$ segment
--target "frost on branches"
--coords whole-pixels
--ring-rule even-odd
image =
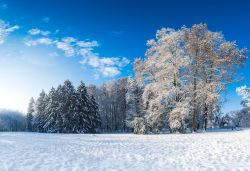
[[[143,105],[145,112],[144,118],[148,127],[148,131],[153,132],[158,131],[165,127],[169,128],[171,132],[184,132],[188,126],[194,131],[202,128],[205,130],[212,121],[215,114],[220,112],[221,104],[222,100],[220,94],[226,90],[226,85],[231,83],[237,81],[236,70],[242,66],[247,58],[246,55],[247,49],[238,49],[236,43],[226,41],[222,33],[209,31],[205,24],[194,25],[190,28],[183,27],[178,30],[164,28],[156,32],[156,38],[148,41],[148,49],[144,60],[137,60],[135,66],[137,73],[135,73],[137,82],[143,83]]]

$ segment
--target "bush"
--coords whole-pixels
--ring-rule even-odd
[[[147,126],[146,122],[144,118],[136,117],[132,123],[133,123],[134,131],[135,134],[146,134],[147,132]]]

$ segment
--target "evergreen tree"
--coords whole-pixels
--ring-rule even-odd
[[[58,98],[56,90],[52,87],[48,95],[46,108],[45,109],[45,125],[43,127],[46,132],[52,132],[50,133],[56,132],[60,132],[57,130],[56,123],[58,119],[57,117],[59,113],[57,110],[58,110]]]
[[[56,131],[60,133],[63,131],[63,126],[62,111],[63,104],[62,101],[64,100],[63,97],[62,87],[63,86],[59,85],[56,91],[58,105],[57,107],[56,118],[57,118],[55,122],[55,126],[54,126]]]
[[[43,89],[39,96],[35,104],[35,109],[34,124],[35,130],[39,132],[44,132],[44,127],[43,129],[45,122],[45,108],[46,106],[47,96]]]
[[[96,129],[99,128],[100,128],[101,122],[100,116],[98,110],[98,105],[95,100],[94,96],[90,96],[89,101],[89,120],[90,122],[89,133],[96,133]]]
[[[75,90],[72,84],[69,80],[67,80],[64,83],[63,87],[62,85],[62,97],[63,101],[61,101],[62,105],[62,112],[63,128],[63,132],[69,133],[70,132],[74,131],[73,115],[75,110],[76,94]]]
[[[33,117],[35,109],[34,111],[34,109],[35,101],[33,97],[30,99],[30,101],[28,107],[28,109],[26,117],[27,126],[27,130],[31,132],[32,130],[33,132],[33,125],[32,121],[33,123]]]
[[[85,84],[82,82],[81,82],[77,89],[77,95],[76,106],[74,114],[74,123],[76,124],[78,132],[88,132],[90,123],[89,114],[89,98]]]

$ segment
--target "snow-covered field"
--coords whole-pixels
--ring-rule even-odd
[[[205,133],[190,134],[158,135],[109,134],[89,135],[59,134],[20,133],[0,133],[0,171],[9,171],[21,170],[25,171],[34,170],[77,170],[81,171],[86,170],[132,170],[136,171],[145,170],[234,170],[250,170],[250,130],[242,131]]]

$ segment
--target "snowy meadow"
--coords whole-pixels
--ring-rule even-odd
[[[33,133],[0,133],[0,171],[14,171],[19,170],[23,171],[40,170],[71,170],[75,171],[90,170],[119,170],[123,171],[141,170],[170,170],[174,171],[191,170],[250,170],[250,130],[243,130],[241,131],[213,132],[190,134],[172,134],[150,135],[120,134],[55,134]]]
[[[209,31],[206,24],[196,24],[189,28],[183,27],[178,30],[163,28],[157,31],[155,39],[151,39],[147,43],[149,47],[143,59],[135,59],[133,65],[134,77],[126,77],[105,82],[101,86],[87,85],[82,81],[76,88],[69,79],[46,92],[42,90],[37,99],[31,98],[28,107],[26,116],[14,111],[8,111],[4,110],[0,112],[0,131],[7,131],[0,133],[0,170],[7,171],[21,170],[25,171],[34,170],[125,170],[250,170],[250,130],[241,128],[250,126],[250,89],[246,86],[237,87],[236,91],[242,98],[243,109],[225,114],[221,112],[224,99],[222,95],[227,90],[227,86],[236,81],[239,76],[236,71],[244,65],[247,58],[247,49],[239,49],[235,42],[225,41],[222,33]],[[111,59],[104,58],[105,63],[113,63]]]
[[[249,17],[249,13],[243,15],[233,24],[232,20],[241,12],[245,12],[246,3],[229,4],[210,0],[205,4],[188,1],[184,3],[177,2],[173,9],[174,1],[155,0],[147,1],[128,0],[124,1],[67,1],[37,0],[35,4],[28,0],[7,2],[7,0],[0,0],[0,18],[5,12],[6,19],[0,19],[0,171],[167,171],[213,171],[220,170],[250,171],[250,87],[246,84],[250,81],[249,70],[249,57],[247,37],[249,33],[245,16]],[[204,6],[211,15],[211,21],[207,20],[209,15],[199,19]],[[240,4],[239,12],[230,9]],[[226,24],[219,20],[231,22]],[[185,21],[177,18],[184,17]],[[191,17],[187,20],[188,13]]]

